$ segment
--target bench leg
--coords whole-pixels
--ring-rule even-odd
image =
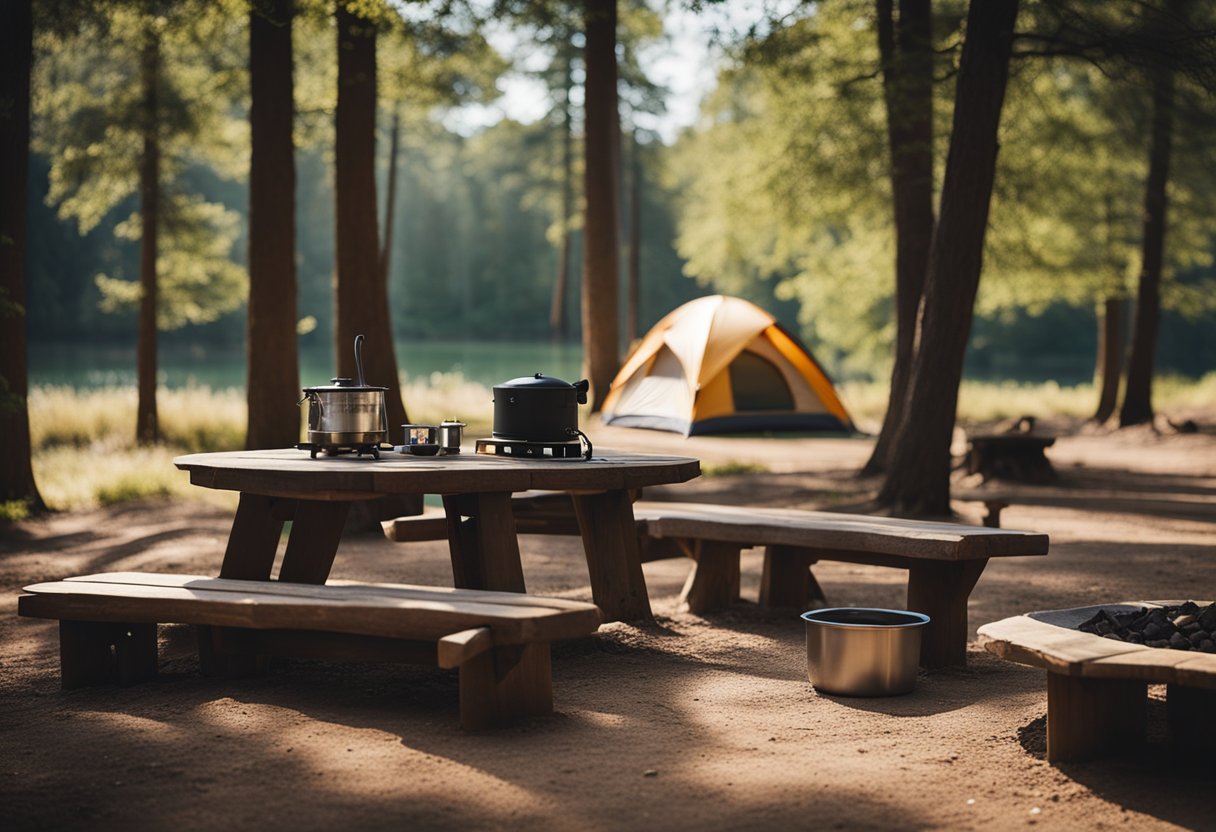
[[[811,571],[811,566],[817,561],[814,557],[796,547],[773,545],[765,548],[759,598],[760,605],[766,607],[792,607],[805,610],[813,603],[826,604],[826,596]]]
[[[1174,743],[1184,748],[1200,750],[1216,747],[1216,690],[1206,689],[1170,684],[1167,688],[1167,711],[1171,737]]]
[[[470,659],[459,667],[460,710],[462,727],[468,731],[508,725],[524,718],[552,713],[553,707],[550,649],[547,641],[525,645],[493,648]]]
[[[198,625],[195,629],[199,656],[200,672],[203,676],[223,678],[239,678],[258,674],[264,669],[266,657],[257,650],[257,633],[237,628]]]
[[[1146,736],[1147,682],[1135,680],[1086,678],[1048,672],[1047,758],[1049,762],[1079,761],[1144,742]]]
[[[111,682],[128,685],[154,678],[157,673],[157,645],[155,624],[124,624],[60,620],[61,683],[64,690]]]
[[[965,665],[968,630],[967,617],[968,598],[987,563],[987,558],[963,561],[929,561],[914,563],[909,569],[907,600],[908,609],[928,615],[932,621],[923,630],[921,653],[921,666],[928,668]]]
[[[698,541],[693,554],[694,562],[679,598],[680,607],[697,614],[729,606],[739,598],[740,569],[740,544],[709,541]]]

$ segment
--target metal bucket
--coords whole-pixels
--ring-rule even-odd
[[[922,627],[931,620],[924,614],[909,611],[866,608],[828,608],[803,613],[802,617],[806,622],[807,668],[810,681],[818,692],[851,696],[887,696],[909,693],[915,685],[920,654]]]

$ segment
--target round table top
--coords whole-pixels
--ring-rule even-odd
[[[383,451],[379,459],[347,455],[310,457],[309,451],[295,448],[191,454],[174,459],[175,466],[189,472],[192,485],[276,496],[332,500],[363,499],[381,495],[418,493],[449,494],[538,490],[579,491],[624,490],[691,480],[700,474],[700,460],[687,457],[596,450],[592,459],[535,459],[468,453],[422,457]]]

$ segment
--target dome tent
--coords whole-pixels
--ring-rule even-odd
[[[698,298],[679,307],[655,324],[629,356],[613,381],[601,411],[604,424],[666,430],[688,435],[762,431],[853,431],[853,425],[831,382],[809,351],[768,313],[744,299],[722,295]]]

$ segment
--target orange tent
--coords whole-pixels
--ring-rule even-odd
[[[630,354],[613,382],[602,409],[604,424],[675,431],[685,435],[763,431],[853,431],[853,425],[831,382],[809,351],[768,313],[744,299],[716,294],[687,302],[657,323]]]

